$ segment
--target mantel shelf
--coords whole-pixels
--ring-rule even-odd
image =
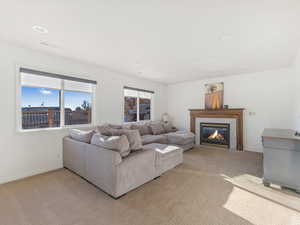
[[[218,110],[210,109],[189,109],[189,111],[195,111],[210,112],[218,112],[222,111],[220,112],[227,111],[242,111],[246,109],[242,108],[230,108],[228,109],[216,109]]]

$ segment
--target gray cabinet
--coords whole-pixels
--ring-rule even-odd
[[[265,129],[262,135],[264,159],[263,158],[264,167],[264,176],[263,181],[265,186],[269,186],[271,182],[272,183],[287,187],[294,189],[298,192],[300,191],[300,138],[297,136],[295,136],[295,131],[286,129]]]

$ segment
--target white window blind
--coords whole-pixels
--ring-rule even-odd
[[[153,94],[152,93],[144,92],[139,92],[139,97],[142,98],[147,99],[151,99]]]
[[[64,89],[70,91],[75,91],[91,93],[93,92],[93,88],[94,84],[88,83],[80,82],[69,80],[65,80],[64,83]]]
[[[129,89],[124,89],[124,95],[128,97],[138,97],[138,91],[133,90]]]
[[[25,73],[21,73],[21,85],[24,86],[36,87],[47,88],[57,89],[61,89],[61,79],[49,77],[36,75],[32,74]]]

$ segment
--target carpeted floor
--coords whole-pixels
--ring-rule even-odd
[[[224,150],[218,150],[194,148],[184,154],[184,163],[176,168],[166,173],[158,179],[152,181],[129,193],[119,200],[114,200],[95,187],[68,170],[63,169],[5,184],[0,186],[0,225],[116,225],[120,224],[131,225],[219,225],[225,224],[236,225],[260,224],[267,225],[300,224],[300,196],[289,190],[282,190],[276,187],[266,188],[261,184],[262,170],[262,154],[250,152],[240,152],[230,153]]]

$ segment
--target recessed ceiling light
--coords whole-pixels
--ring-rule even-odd
[[[48,30],[45,28],[41,26],[35,25],[31,28],[35,31],[41,33],[48,33]]]

